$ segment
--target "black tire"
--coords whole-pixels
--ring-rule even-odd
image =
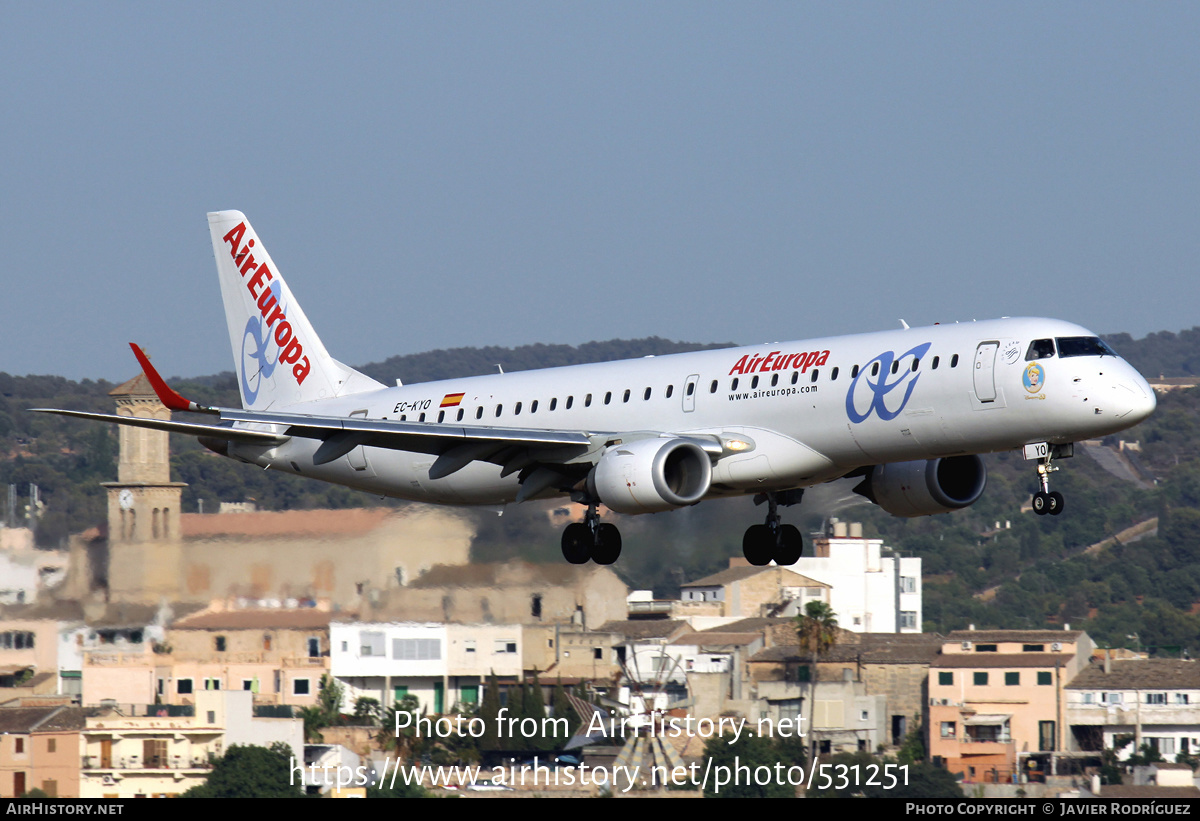
[[[744,535],[743,542],[743,553],[747,561],[754,566],[764,566],[770,564],[775,555],[775,542],[774,535],[765,524],[749,526]]]
[[[1049,504],[1049,495],[1041,491],[1037,491],[1033,496],[1032,505],[1034,512],[1038,515],[1047,515]]]
[[[780,525],[778,536],[778,543],[775,553],[775,561],[778,566],[789,566],[796,563],[802,555],[803,549],[803,539],[797,527],[789,524]]]
[[[591,557],[593,538],[591,531],[584,523],[573,523],[565,527],[562,538],[562,553],[565,560],[572,564],[586,564]]]
[[[1064,508],[1065,502],[1063,495],[1056,491],[1049,494],[1049,499],[1048,512],[1052,515],[1057,515],[1061,514]]]
[[[597,526],[594,544],[591,553],[592,560],[599,565],[611,565],[620,557],[622,546],[622,539],[618,528],[610,523],[602,523]]]

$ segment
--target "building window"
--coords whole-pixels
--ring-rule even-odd
[[[533,594],[531,601],[531,617],[540,619],[542,615],[542,594]]]
[[[951,672],[940,671],[938,674],[938,685],[947,686],[953,685],[953,673]]]
[[[956,723],[944,721],[945,722],[941,722],[941,738],[956,738]]]
[[[979,686],[986,686],[988,683],[988,672],[973,672],[973,684]]]
[[[218,652],[222,652],[226,651],[226,636],[216,636],[214,641],[215,643],[215,650]]]
[[[183,695],[192,694],[193,690],[193,682],[191,678],[177,679],[177,693]]]
[[[309,695],[310,691],[310,680],[306,678],[298,678],[293,680],[293,695]]]
[[[989,652],[993,653],[998,652],[998,644],[976,644],[976,652]]]
[[[56,739],[47,739],[47,753],[56,753]]]
[[[360,634],[360,655],[363,657],[383,657],[386,655],[385,646],[385,636],[383,632],[373,631],[362,631]]]
[[[1189,697],[1187,693],[1175,693],[1174,703],[1180,705],[1185,705],[1189,704]]]
[[[1051,672],[1045,671],[1037,672],[1037,684],[1040,686],[1048,686],[1052,685],[1052,676]]]
[[[593,649],[593,656],[594,660],[601,661],[603,660],[603,649],[599,647]]]
[[[900,593],[916,593],[916,581],[915,577],[905,576],[900,576]]]
[[[1005,672],[1005,686],[1020,686],[1020,672]]]
[[[18,737],[14,739],[14,752],[17,754],[24,754],[24,739],[19,737]]]
[[[469,653],[476,653],[476,644],[475,640],[471,639],[472,640],[464,640],[464,652]]]
[[[1149,705],[1165,705],[1167,701],[1165,693],[1146,693],[1146,703]]]
[[[1023,652],[1044,652],[1044,644],[1024,644],[1023,647]]]
[[[903,630],[915,630],[917,627],[917,613],[914,611],[901,611],[900,616],[900,628]]]
[[[441,660],[440,645],[440,639],[393,639],[393,660]]]

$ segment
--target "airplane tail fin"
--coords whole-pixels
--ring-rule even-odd
[[[215,255],[230,339],[244,408],[262,410],[385,387],[330,356],[245,216],[236,210],[208,213],[211,239]]]

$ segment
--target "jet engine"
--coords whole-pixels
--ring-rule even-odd
[[[937,514],[968,507],[979,499],[986,486],[986,469],[979,455],[967,455],[878,465],[871,469],[864,481],[854,488],[855,492],[865,496],[892,515],[907,517]]]
[[[681,439],[646,438],[611,447],[604,453],[588,477],[588,488],[591,495],[613,511],[632,514],[663,511],[694,504],[704,497],[711,484],[712,468],[709,456],[698,444]]]

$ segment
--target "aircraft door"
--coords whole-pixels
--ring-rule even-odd
[[[977,398],[982,403],[994,402],[996,398],[996,391],[994,373],[996,355],[999,347],[998,341],[986,341],[980,343],[977,348],[974,365],[974,387]]]
[[[682,401],[684,412],[693,412],[695,408],[696,395],[698,384],[699,374],[693,374],[688,376],[684,387]]]

